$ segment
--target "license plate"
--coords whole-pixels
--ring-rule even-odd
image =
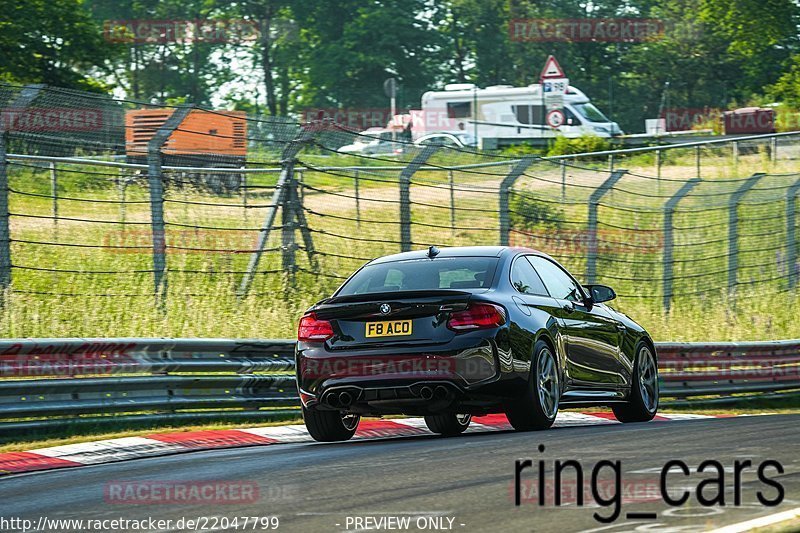
[[[367,338],[377,337],[408,336],[412,334],[412,320],[396,320],[392,321],[370,322],[366,323],[366,329],[365,333]]]

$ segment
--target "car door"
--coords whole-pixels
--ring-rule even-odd
[[[520,320],[525,323],[536,324],[536,328],[531,328],[524,324],[517,328],[511,327],[511,338],[512,346],[516,347],[513,351],[526,361],[532,352],[536,336],[536,329],[544,325],[549,329],[558,327],[553,314],[559,307],[558,302],[549,295],[541,279],[524,254],[514,258],[510,272],[510,282],[516,293],[512,296],[513,302],[526,318]]]
[[[601,306],[587,304],[585,293],[578,283],[561,267],[550,259],[540,256],[529,256],[528,259],[543,282],[550,295],[559,304],[553,313],[558,319],[565,340],[567,356],[567,383],[578,386],[613,388],[626,385],[620,359],[620,346],[622,335],[622,326]]]

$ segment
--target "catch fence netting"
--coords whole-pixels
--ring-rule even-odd
[[[378,256],[431,246],[511,244],[536,248],[552,255],[585,282],[606,283],[618,290],[620,307],[634,302],[660,312],[673,302],[687,299],[702,301],[739,294],[780,294],[797,289],[799,225],[794,214],[800,177],[796,168],[799,151],[794,137],[652,151],[552,158],[503,152],[484,152],[465,146],[416,145],[401,131],[382,139],[327,121],[304,123],[289,117],[252,116],[244,113],[114,99],[103,95],[46,87],[0,85],[0,98],[8,198],[8,291],[14,305],[56,321],[65,307],[83,310],[69,320],[99,321],[110,315],[123,319],[131,309],[166,307],[175,313],[192,306],[207,306],[204,317],[214,321],[215,309],[229,309],[303,293],[305,302],[326,295],[364,263]]]

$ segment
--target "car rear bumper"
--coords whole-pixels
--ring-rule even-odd
[[[430,407],[434,411],[480,394],[482,389],[500,380],[508,364],[501,364],[501,360],[510,357],[509,352],[497,343],[495,330],[491,332],[476,332],[462,335],[456,343],[450,343],[445,347],[379,348],[348,351],[329,350],[319,343],[299,343],[297,349],[297,376],[301,400],[306,407],[314,405],[320,408],[343,409],[365,412],[404,412],[423,411]]]

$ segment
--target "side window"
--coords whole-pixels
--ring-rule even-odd
[[[538,295],[547,296],[548,294],[542,281],[525,257],[519,257],[514,262],[511,271],[511,282],[515,289],[521,293],[533,295]]]
[[[570,109],[565,107],[563,109],[565,116],[565,120],[568,125],[578,126],[583,125],[581,121]],[[570,124],[570,120],[572,121]]]
[[[447,102],[447,112],[448,118],[464,118],[471,117],[472,113],[471,108],[471,102]]]
[[[540,105],[512,105],[512,110],[515,114],[517,121],[522,124],[544,124],[544,107]]]
[[[580,301],[581,290],[567,273],[554,263],[540,256],[530,256],[529,260],[541,278],[544,284],[551,296],[557,299],[575,301]]]

